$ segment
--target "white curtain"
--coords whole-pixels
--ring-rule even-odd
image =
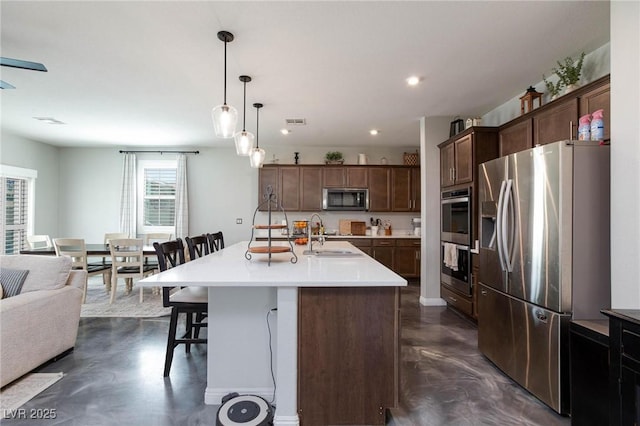
[[[188,232],[188,201],[187,178],[187,173],[186,154],[178,154],[177,159],[176,193],[175,196],[175,238],[184,238],[189,235]]]
[[[122,184],[121,191],[120,214],[120,232],[126,233],[134,239],[137,235],[136,225],[137,221],[136,206],[136,155],[128,153],[124,154],[123,163]]]

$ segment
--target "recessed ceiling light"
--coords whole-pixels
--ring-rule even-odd
[[[50,117],[32,117],[37,120],[42,121],[48,124],[67,124],[54,118]]]
[[[380,131],[376,129],[373,129],[368,132],[372,135],[377,135],[381,132]]]
[[[406,80],[408,85],[413,86],[417,85],[420,81],[420,78],[417,76],[411,76]]]
[[[291,131],[287,129],[281,129],[280,132],[284,135],[289,135],[287,134],[291,133]]]

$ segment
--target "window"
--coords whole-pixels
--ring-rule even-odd
[[[175,205],[177,170],[176,161],[140,161],[138,169],[138,183],[139,187],[138,194],[138,228],[141,233],[158,232],[173,232],[175,224]]]
[[[0,254],[16,254],[21,250],[27,248],[27,235],[32,233],[33,225],[34,186],[37,175],[36,170],[25,169],[9,166],[0,165]]]

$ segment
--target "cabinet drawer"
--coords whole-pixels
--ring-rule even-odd
[[[397,239],[395,245],[399,247],[420,247],[421,243],[421,239]]]
[[[377,246],[384,246],[391,247],[395,246],[397,240],[393,239],[373,239],[372,244],[374,247]]]
[[[468,316],[472,316],[472,302],[470,298],[466,298],[450,290],[445,286],[441,284],[441,297],[449,304]]]

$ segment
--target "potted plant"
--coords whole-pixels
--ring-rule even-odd
[[[344,161],[342,152],[337,151],[331,151],[326,153],[325,158],[325,163],[328,164],[343,164]]]
[[[585,54],[583,51],[576,63],[571,57],[564,58],[564,62],[557,61],[558,67],[554,67],[553,70],[559,77],[559,81],[565,89],[565,94],[576,88],[581,76],[581,70]]]
[[[559,80],[555,83],[552,82],[547,80],[545,75],[543,73],[543,81],[545,84],[548,93],[549,93],[551,100],[555,99],[558,96],[562,89],[562,84],[563,84],[561,80]]]

